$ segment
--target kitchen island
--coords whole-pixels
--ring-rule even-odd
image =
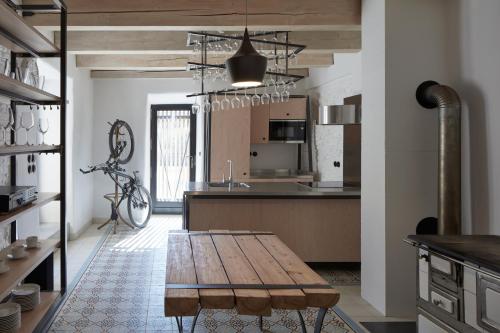
[[[248,187],[213,187],[206,183],[190,183],[184,194],[184,227],[190,231],[223,230],[244,230],[273,232],[306,262],[360,262],[360,188],[313,188],[297,183],[253,183]]]

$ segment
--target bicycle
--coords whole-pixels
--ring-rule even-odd
[[[134,143],[133,134],[129,125],[125,122],[121,120],[116,120],[112,125],[109,135],[109,144],[111,153],[107,161],[93,166],[89,166],[88,170],[79,169],[84,174],[101,171],[112,179],[115,184],[115,193],[105,195],[105,198],[111,201],[111,218],[99,228],[110,222],[115,222],[115,231],[118,218],[128,223],[122,216],[119,209],[122,203],[126,198],[127,204],[127,210],[130,223],[137,228],[144,228],[147,224],[151,216],[152,210],[152,201],[149,191],[143,186],[137,171],[133,171],[133,176],[128,175],[120,165],[126,163],[131,159],[134,149]],[[128,151],[124,157],[123,154],[126,151]],[[123,128],[124,132],[120,132]]]

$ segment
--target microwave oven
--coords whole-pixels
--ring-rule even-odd
[[[270,120],[269,125],[269,142],[280,143],[306,143],[306,120]]]

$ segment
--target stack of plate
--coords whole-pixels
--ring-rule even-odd
[[[21,308],[19,304],[13,303],[4,303],[0,305],[0,332],[4,333],[8,333],[15,332],[20,328],[21,324]]]
[[[40,286],[36,284],[24,284],[15,288],[12,292],[11,301],[20,305],[21,307],[21,311],[28,311],[34,309],[40,302]]]

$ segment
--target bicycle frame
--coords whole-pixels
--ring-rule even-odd
[[[117,209],[123,201],[133,192],[134,188],[140,185],[140,181],[137,177],[136,171],[133,177],[123,172],[125,170],[119,167],[117,161],[111,162],[111,157],[107,161],[101,164],[90,167],[87,171],[80,169],[81,172],[85,174],[97,171],[103,171],[104,174],[109,176],[113,181],[121,190],[121,195],[120,199],[116,205]],[[122,182],[118,179],[121,177],[126,179],[126,181]],[[144,199],[141,194],[140,200],[144,203]]]

